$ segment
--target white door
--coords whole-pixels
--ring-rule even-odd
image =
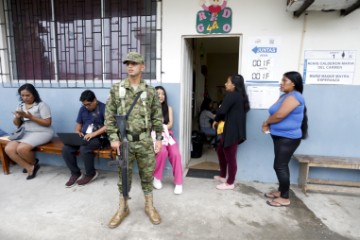
[[[187,166],[191,158],[191,139],[192,117],[191,113],[192,91],[193,61],[193,51],[191,47],[191,39],[187,38],[183,38],[182,42],[183,56],[182,67],[181,88],[181,92],[180,117],[181,115],[180,124],[180,140],[181,138],[180,147],[180,151],[183,158],[183,167]]]

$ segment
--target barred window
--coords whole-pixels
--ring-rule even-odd
[[[126,70],[121,60],[131,51],[137,51],[144,55],[146,66],[143,78],[149,80],[156,79],[157,61],[157,41],[160,28],[157,24],[157,9],[159,4],[157,0],[20,0],[4,0],[0,10],[3,14],[0,22],[3,39],[0,43],[0,70],[3,86],[18,86],[24,82],[33,81],[37,87],[81,87],[85,86],[98,87],[105,87],[110,86],[112,82],[126,77]]]

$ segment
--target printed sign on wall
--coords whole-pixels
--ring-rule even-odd
[[[306,84],[352,84],[354,76],[355,70],[355,63],[356,51],[342,50],[313,50],[309,51],[305,51],[304,60],[304,72],[303,76]]]
[[[230,33],[232,26],[232,10],[226,6],[227,4],[227,0],[200,0],[199,3],[203,10],[198,12],[197,15],[196,25],[196,29],[198,33],[206,34],[221,33]]]
[[[278,83],[281,79],[281,73],[279,73],[280,47],[281,43],[281,39],[278,37],[251,37],[246,40],[245,50],[243,57],[243,75],[247,83]]]

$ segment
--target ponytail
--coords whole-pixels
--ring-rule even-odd
[[[306,139],[308,136],[308,124],[307,109],[305,105],[304,107],[304,114],[301,126],[302,134],[302,139]]]

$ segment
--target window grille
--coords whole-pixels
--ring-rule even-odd
[[[0,38],[0,74],[3,87],[17,87],[28,81],[39,87],[109,87],[115,81],[126,78],[126,69],[121,61],[130,50],[139,52],[144,55],[146,67],[142,78],[152,81],[157,78],[157,41],[161,30],[158,25],[157,10],[160,4],[160,0],[25,0],[4,0],[0,10],[0,25],[3,38]]]

